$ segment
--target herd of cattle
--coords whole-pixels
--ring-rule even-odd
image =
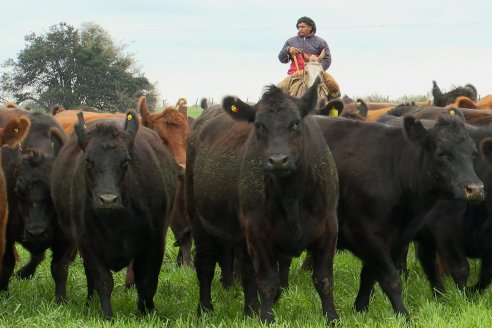
[[[271,85],[256,104],[248,104],[235,97],[224,97],[222,104],[206,108],[196,121],[188,117],[185,100],[159,113],[148,112],[145,96],[139,99],[136,111],[116,115],[62,109],[54,115],[27,111],[10,104],[0,109],[1,166],[0,177],[0,291],[7,291],[17,258],[15,244],[20,243],[31,255],[30,261],[15,274],[21,278],[31,278],[49,248],[52,252],[51,273],[55,283],[55,297],[60,303],[67,299],[67,277],[70,264],[78,253],[82,258],[87,281],[88,300],[96,292],[99,297],[104,318],[112,319],[111,295],[113,288],[112,272],[127,268],[127,286],[136,285],[139,311],[144,313],[153,309],[159,274],[163,259],[166,231],[170,226],[179,247],[178,264],[195,265],[199,285],[199,313],[212,310],[211,286],[217,263],[221,269],[221,282],[226,288],[232,284],[233,271],[238,271],[244,289],[244,314],[258,313],[263,322],[274,322],[272,307],[287,284],[291,259],[308,250],[304,267],[312,270],[312,278],[328,324],[338,318],[334,303],[333,261],[337,249],[348,249],[363,261],[359,290],[354,304],[356,311],[366,311],[376,281],[388,297],[395,312],[410,318],[402,298],[401,272],[406,270],[406,259],[409,243],[415,242],[418,257],[435,293],[444,293],[441,277],[444,265],[460,289],[483,291],[492,281],[492,199],[487,192],[492,186],[492,95],[477,101],[477,90],[470,84],[443,94],[434,81],[433,104],[379,104],[342,99],[319,105],[317,80],[300,99],[290,96]],[[473,287],[466,287],[469,270],[467,257],[481,258],[480,281]],[[195,245],[195,259],[191,255],[192,240]]]

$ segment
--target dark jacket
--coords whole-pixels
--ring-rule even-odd
[[[289,55],[289,47],[295,47],[300,49],[309,55],[314,55],[318,56],[324,48],[326,51],[325,56],[322,62],[323,69],[326,70],[328,69],[331,63],[331,55],[330,50],[327,43],[324,39],[313,34],[305,37],[295,36],[288,39],[285,43],[280,52],[278,56],[280,62],[284,63],[288,63],[290,58]],[[295,66],[292,64],[287,74],[292,74],[295,70]]]

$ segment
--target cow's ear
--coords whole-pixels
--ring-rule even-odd
[[[460,108],[464,108],[477,109],[477,105],[469,98],[465,96],[460,96],[456,98],[455,103],[456,107]]]
[[[328,104],[320,109],[320,114],[326,116],[339,117],[342,112],[344,108],[344,103],[340,100],[331,100]]]
[[[318,86],[320,82],[320,77],[318,76],[315,80],[313,84],[300,99],[300,113],[301,117],[304,117],[312,111],[317,107],[318,97]]]
[[[480,152],[482,157],[491,164],[492,164],[492,137],[486,137],[488,138],[484,138],[480,143]]]
[[[74,125],[74,130],[76,134],[78,141],[79,146],[84,152],[88,143],[88,136],[87,136],[85,120],[83,116],[83,112],[81,111],[77,113],[78,121],[78,123]]]
[[[433,85],[432,92],[434,98],[439,98],[439,101],[442,96],[442,93],[435,80],[432,81]],[[434,104],[436,104],[436,101],[434,101]]]
[[[359,115],[365,119],[367,119],[368,107],[364,100],[360,99],[357,99],[356,102],[356,109]]]
[[[142,120],[142,125],[146,127],[153,128],[153,126],[151,118],[151,113],[149,112],[145,96],[141,96],[139,99],[138,104],[138,112],[140,113]]]
[[[223,99],[222,106],[223,110],[227,113],[234,119],[240,121],[255,122],[256,112],[253,107],[236,97],[228,96]]]
[[[405,116],[403,121],[403,125],[405,133],[407,137],[411,142],[419,144],[423,144],[427,133],[425,128],[420,121],[415,118],[411,116]]]
[[[52,127],[49,131],[49,136],[52,142],[52,146],[54,155],[57,156],[60,150],[64,144],[66,140],[66,136],[60,129]]]
[[[5,127],[2,132],[0,145],[6,144],[12,146],[18,143],[22,142],[28,133],[31,122],[27,117],[23,115],[24,116],[18,117],[13,117],[8,123]]]
[[[133,143],[133,139],[134,140],[139,128],[139,123],[138,118],[135,112],[133,111],[128,111],[126,115],[125,125],[124,130],[128,133],[130,138],[130,142]]]

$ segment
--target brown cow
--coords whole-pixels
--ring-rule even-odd
[[[397,106],[398,105],[388,105],[387,107],[383,107],[376,109],[371,109],[371,105],[370,101],[367,105],[369,109],[367,115],[367,121],[378,121],[378,119],[382,116],[386,114]],[[412,103],[413,104],[415,104],[415,106],[420,107],[430,106],[431,102],[430,99],[429,101],[425,101]]]
[[[138,105],[138,110],[141,116],[142,125],[154,130],[161,138],[166,145],[178,164],[184,172],[186,161],[186,148],[190,132],[190,128],[187,114],[186,99],[180,98],[175,107],[167,107],[162,113],[153,113],[149,112],[146,101],[146,97],[142,96],[139,100]],[[177,186],[177,197],[173,209],[171,223],[171,228],[176,238],[176,244],[180,247],[177,261],[178,265],[192,266],[191,250],[192,244],[189,219],[184,204],[184,190],[182,176],[181,176]]]
[[[78,123],[77,113],[81,111],[77,110],[64,110],[59,112],[53,117],[61,124],[67,135],[71,135],[74,129],[74,124]],[[124,118],[126,114],[120,113],[106,113],[88,112],[84,111],[84,118],[86,122],[109,117],[119,117]]]
[[[26,136],[31,122],[24,116],[14,116],[4,128],[0,128],[0,146],[7,145],[11,147],[21,142]],[[0,166],[0,272],[2,271],[3,255],[4,257],[6,242],[6,232],[8,212],[7,191],[6,182],[1,164]],[[1,151],[0,153],[0,162],[1,160]]]
[[[461,108],[480,109],[492,109],[492,95],[489,95],[476,102],[469,98],[464,96],[457,97],[454,103],[449,106]]]

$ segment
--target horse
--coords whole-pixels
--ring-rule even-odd
[[[331,100],[340,97],[339,87],[333,78],[327,73],[324,70],[321,63],[325,55],[325,50],[324,48],[319,56],[312,55],[308,57],[303,51],[302,54],[305,64],[303,70],[299,69],[297,58],[293,56],[293,60],[297,70],[294,74],[290,75],[279,83],[278,87],[289,94],[297,98],[300,98],[311,87],[318,76],[319,76],[323,83],[320,83],[318,89],[318,103],[323,104],[327,103]]]

